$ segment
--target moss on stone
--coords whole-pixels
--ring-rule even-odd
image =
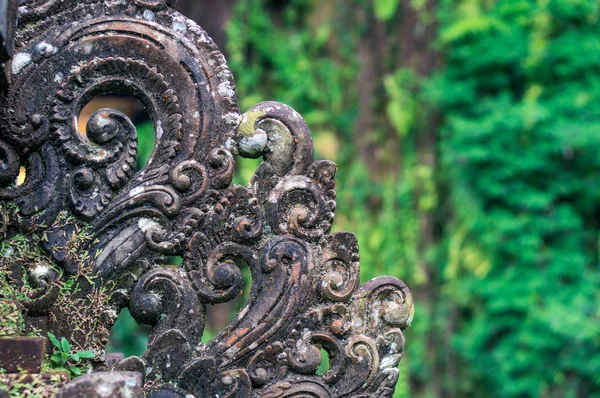
[[[23,329],[23,319],[18,302],[1,300],[0,303],[0,337],[11,336],[18,336]]]
[[[0,374],[0,391],[4,391],[8,393],[8,397],[14,398],[26,396],[32,398],[49,398],[55,396],[58,391],[68,380],[68,374],[62,373],[46,374]]]

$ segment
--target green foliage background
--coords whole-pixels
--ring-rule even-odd
[[[595,0],[286,0],[237,0],[228,28],[227,58],[234,73],[242,112],[263,100],[279,100],[292,106],[304,116],[313,131],[317,156],[337,161],[338,210],[334,229],[354,231],[359,239],[363,281],[384,273],[400,277],[411,287],[417,301],[414,324],[406,333],[407,346],[396,397],[585,397],[600,396],[600,275],[598,254],[600,234],[600,4]],[[375,32],[385,37],[386,46],[372,59],[378,70],[373,98],[360,97],[361,41]],[[417,41],[417,52],[425,56],[433,54],[441,60],[424,72],[411,62],[402,43],[418,38],[427,26],[436,33],[427,42]],[[249,181],[257,162],[240,161],[237,184]],[[361,109],[366,103],[373,121],[367,132],[356,129]],[[370,146],[379,170],[370,167],[363,147]],[[409,21],[414,28],[407,37],[404,27]]]
[[[353,230],[359,238],[363,281],[384,273],[400,277],[413,289],[417,302],[414,326],[406,333],[407,345],[398,397],[461,396],[540,397],[600,397],[600,275],[598,264],[600,189],[600,4],[594,0],[442,0],[434,4],[417,0],[330,1],[292,0],[276,11],[267,0],[240,0],[228,28],[229,63],[236,77],[242,111],[262,100],[273,99],[288,103],[304,115],[314,134],[317,153],[339,163],[336,230]],[[359,70],[358,42],[368,31],[372,13],[390,36],[395,34],[398,13],[406,12],[411,7],[423,24],[436,24],[437,30],[430,49],[440,54],[444,62],[424,77],[409,66],[397,65],[389,54],[375,61],[389,64],[376,98],[360,98],[356,89]],[[371,101],[377,124],[367,138],[383,148],[382,162],[399,163],[398,171],[374,175],[362,162],[354,135],[360,101]],[[435,117],[435,163],[420,161],[418,140],[423,128]],[[435,241],[423,242],[420,224],[424,214],[435,221]],[[395,153],[384,148],[401,148]],[[390,145],[392,139],[403,145]]]

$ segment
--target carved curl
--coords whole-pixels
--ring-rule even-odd
[[[229,301],[241,293],[242,285],[242,277],[241,272],[233,260],[237,258],[248,263],[250,267],[255,268],[255,260],[251,252],[243,246],[233,243],[225,243],[216,248],[210,255],[206,263],[198,263],[198,259],[191,259],[187,261],[185,266],[188,271],[194,287],[198,295],[203,302],[212,304]]]
[[[186,340],[194,342],[201,336],[204,325],[204,311],[195,299],[186,277],[176,270],[157,269],[144,274],[133,290],[129,308],[132,315],[139,323],[152,325],[154,328],[149,340],[149,345],[153,344],[154,340],[167,331],[174,328],[181,331]]]

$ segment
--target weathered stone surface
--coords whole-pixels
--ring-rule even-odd
[[[0,257],[0,283],[5,285],[0,298],[19,299],[25,310],[25,331],[67,338],[73,351],[94,350],[96,370],[109,366],[104,353],[110,329],[125,306],[138,322],[153,326],[145,354],[118,360],[113,369],[144,372],[144,391],[155,396],[236,397],[392,397],[404,348],[403,330],[412,322],[413,304],[409,289],[393,277],[378,278],[360,287],[358,242],[352,233],[330,233],[336,210],[335,174],[338,167],[332,162],[315,160],[310,130],[303,118],[289,106],[275,102],[262,102],[241,115],[237,102],[234,80],[223,56],[201,28],[173,10],[170,0],[24,0],[19,3],[19,24],[15,34],[13,57],[7,65],[10,85],[0,95],[0,237],[4,251]],[[136,96],[145,105],[156,130],[155,148],[147,165],[137,172],[137,131],[126,115],[113,109],[100,109],[92,115],[85,133],[77,131],[78,112],[94,97],[112,93]],[[208,305],[229,301],[239,296],[244,286],[241,267],[249,269],[252,281],[245,304],[235,319],[206,344],[201,342]],[[263,159],[248,187],[232,184],[236,155]],[[330,370],[321,375],[316,372],[323,360],[321,348],[329,353]],[[170,255],[184,258],[181,267],[163,267]],[[75,382],[91,387],[107,374]]]
[[[32,337],[5,337],[0,339],[0,367],[9,373],[16,373],[24,371],[31,373],[39,373],[43,362],[45,345],[46,340],[44,338]]]
[[[142,374],[131,372],[96,372],[98,373],[88,374],[80,377],[65,386],[58,391],[56,398],[143,398],[142,385]]]
[[[25,397],[48,398],[54,397],[58,390],[69,381],[69,375],[65,373],[24,374],[0,374],[0,397]]]
[[[107,367],[111,367],[115,365],[119,362],[126,358],[125,357],[123,353],[107,353],[105,356],[105,360]]]

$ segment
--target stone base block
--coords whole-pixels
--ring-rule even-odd
[[[5,337],[0,339],[0,368],[2,368],[8,373],[20,373],[24,372],[31,373],[40,373],[45,351],[45,345],[46,339],[42,337]]]

